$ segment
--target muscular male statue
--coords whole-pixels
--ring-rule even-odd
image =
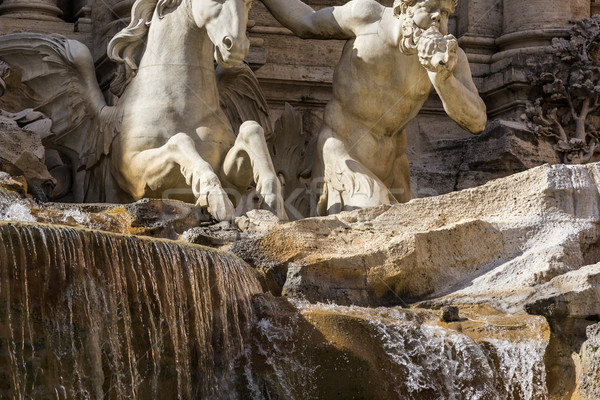
[[[315,11],[299,0],[261,0],[279,22],[302,38],[325,39],[347,39],[341,58],[336,67],[333,80],[333,97],[325,109],[323,124],[319,133],[317,163],[313,169],[313,181],[322,182],[323,190],[317,209],[319,215],[332,214],[340,211],[411,200],[409,164],[406,155],[406,135],[404,128],[417,114],[428,97],[433,87],[440,96],[446,113],[463,128],[473,133],[480,133],[486,125],[486,109],[472,80],[470,68],[465,53],[459,48],[455,37],[448,34],[448,17],[455,9],[457,0],[395,0],[393,7],[385,7],[373,0],[352,0],[342,6],[330,7]]]

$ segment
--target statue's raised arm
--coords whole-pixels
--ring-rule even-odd
[[[422,66],[427,69],[429,78],[439,96],[448,115],[464,129],[474,133],[479,133],[484,130],[486,122],[486,107],[479,95],[473,81],[467,58],[463,50],[459,48],[456,38],[451,35],[443,35],[437,28],[431,27],[425,31],[418,41],[418,55]]]
[[[299,37],[310,39],[349,39],[353,37],[363,28],[369,24],[378,21],[385,7],[373,0],[353,0],[341,6],[329,7],[316,11],[299,0],[261,0],[266,7],[281,24],[289,29]]]
[[[348,39],[334,73],[332,98],[325,109],[324,120],[319,133],[316,162],[312,175],[313,181],[322,192],[317,209],[317,214],[329,214],[352,209],[410,200],[411,196],[409,164],[406,155],[406,135],[404,129],[408,122],[416,116],[433,88],[437,91],[449,116],[463,128],[473,133],[479,133],[484,129],[486,121],[485,105],[477,93],[465,54],[458,47],[456,38],[448,34],[448,19],[457,5],[457,0],[395,0],[393,7],[385,7],[373,0],[352,0],[342,6],[326,8],[316,11],[298,0],[261,0],[281,24],[302,38],[333,39]]]

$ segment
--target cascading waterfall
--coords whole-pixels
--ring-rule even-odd
[[[246,342],[252,317],[251,297],[262,290],[258,280],[241,260],[196,246],[188,246],[172,242],[43,225],[0,222],[0,398],[104,399],[147,398],[235,398],[244,382],[240,377],[248,358]]]
[[[259,394],[255,398],[315,399],[340,397],[382,399],[509,400],[542,400],[548,398],[544,360],[547,341],[534,335],[542,330],[540,326],[527,326],[533,337],[506,341],[501,335],[514,328],[500,328],[490,324],[482,324],[479,337],[476,341],[464,333],[439,325],[437,315],[429,311],[406,310],[398,308],[377,308],[351,307],[292,300],[298,312],[282,319],[276,307],[262,312],[256,324],[258,347],[270,372],[264,375],[263,396]],[[352,379],[364,379],[367,387],[362,393],[356,392]],[[293,333],[304,322],[303,333]],[[327,387],[335,381],[337,393]],[[358,370],[363,371],[352,378],[352,372]],[[310,321],[311,327],[306,327],[306,321]],[[364,382],[357,387],[365,388]]]
[[[0,221],[12,221],[31,222],[35,222],[38,220],[32,215],[31,211],[32,201],[24,199],[18,196],[13,192],[8,191],[0,186]]]
[[[369,321],[377,330],[380,339],[387,354],[405,374],[406,378],[398,381],[395,390],[400,398],[407,397],[412,399],[431,398],[442,398],[450,400],[473,399],[490,399],[515,400],[519,399],[542,400],[547,398],[545,383],[544,355],[545,347],[536,341],[528,340],[519,343],[499,340],[485,340],[478,344],[467,336],[451,330],[432,325],[415,326],[410,324],[383,322],[376,317]]]

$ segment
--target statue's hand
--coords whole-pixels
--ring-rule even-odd
[[[450,76],[457,63],[458,57],[457,53],[458,49],[458,44],[457,40],[454,36],[449,34],[444,36],[435,28],[433,27],[426,30],[420,38],[417,46],[419,61],[424,68],[431,72],[438,73],[445,77]]]

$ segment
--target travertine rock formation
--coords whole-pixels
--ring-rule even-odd
[[[517,311],[554,292],[552,279],[569,279],[569,272],[582,274],[581,279],[592,279],[594,268],[576,270],[600,261],[598,253],[600,210],[600,164],[585,166],[543,166],[475,188],[427,199],[417,199],[403,205],[385,206],[340,214],[335,217],[302,220],[280,226],[261,238],[237,242],[231,250],[253,264],[267,267],[286,295],[304,295],[308,300],[334,301],[340,304],[398,304],[418,300],[430,300],[437,304],[462,302],[467,303],[487,302],[507,311]],[[568,311],[581,317],[598,313],[590,296],[598,293],[593,291],[581,296],[587,299],[586,308]],[[575,298],[578,292],[568,294]]]
[[[484,133],[474,137],[466,137],[467,133],[459,138],[448,137],[445,131],[438,128],[435,119],[418,122],[423,134],[416,134],[412,137],[409,154],[415,157],[411,163],[411,173],[415,197],[434,196],[481,185],[490,180],[501,178],[538,166],[544,163],[555,164],[560,163],[560,158],[549,142],[539,139],[524,123],[503,119],[494,119],[488,125]]]
[[[486,304],[509,313],[522,311],[547,317],[552,333],[544,358],[548,397],[554,399],[581,398],[594,400],[598,391],[598,364],[593,330],[585,332],[587,326],[599,319],[600,283],[599,278],[600,244],[600,163],[583,166],[541,166],[479,187],[432,198],[417,199],[403,205],[385,206],[339,214],[335,217],[306,219],[282,225],[260,238],[251,238],[232,243],[231,250],[262,270],[272,292],[315,301],[370,305],[391,304],[406,305],[417,300],[420,306],[437,308],[447,304]]]
[[[578,392],[582,399],[588,400],[600,398],[600,323],[588,326],[586,331],[587,335],[587,341],[581,346],[581,378],[578,383]]]
[[[25,176],[30,185],[43,189],[49,194],[57,181],[50,174],[45,163],[46,157],[46,150],[42,143],[42,139],[50,133],[51,121],[38,112],[27,109],[19,113],[13,114],[0,110],[0,170],[15,175]]]
[[[123,205],[119,204],[90,204],[42,203],[34,201],[28,193],[28,186],[24,177],[13,177],[0,171],[0,221],[33,222],[90,229],[122,234],[142,235],[158,238],[169,238],[174,239],[191,227],[203,225],[209,223],[210,219],[198,209],[191,204],[176,200],[160,199],[143,199],[137,202]]]

